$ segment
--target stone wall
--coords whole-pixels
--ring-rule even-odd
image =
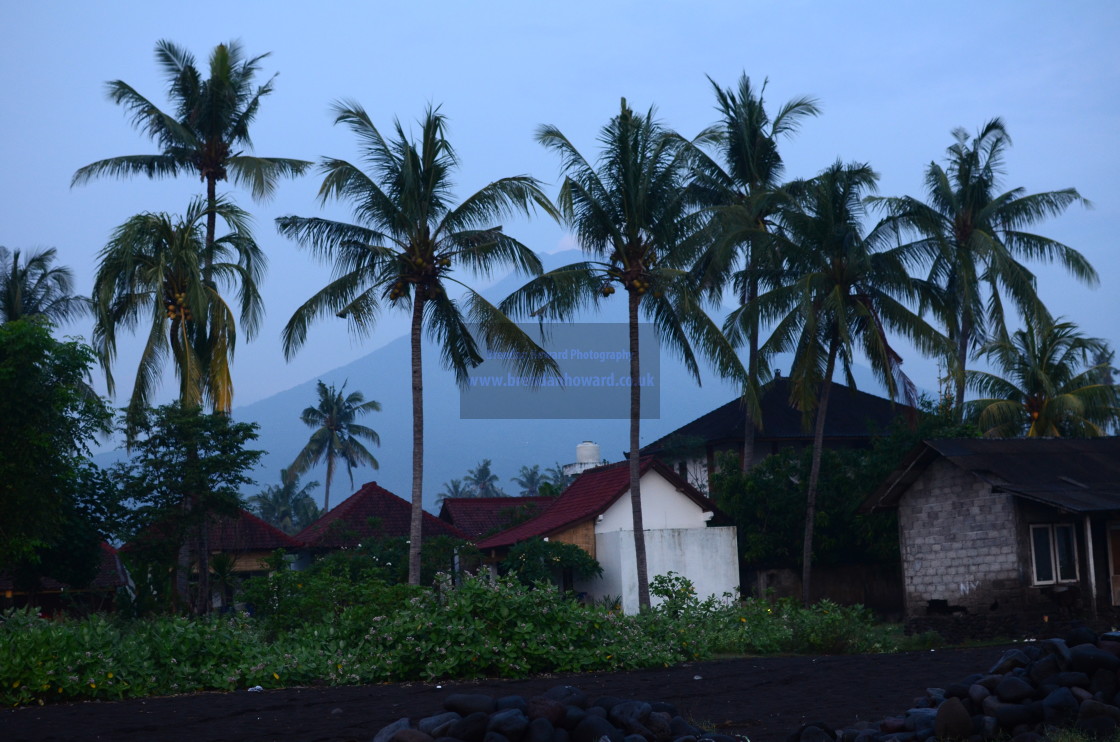
[[[998,610],[1017,610],[1023,608],[1024,592],[1015,506],[1011,495],[991,492],[991,486],[970,473],[942,459],[933,463],[902,497],[899,504],[900,543],[902,555],[906,614],[911,617],[925,614],[930,601],[939,601],[949,611],[976,613]]]

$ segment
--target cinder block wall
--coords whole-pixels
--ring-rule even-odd
[[[899,506],[900,542],[904,575],[905,608],[908,616],[925,616],[928,600],[946,600],[950,606],[962,606],[972,613],[988,612],[997,600],[1001,609],[1020,609],[1024,597],[1020,580],[1021,570],[1014,505],[1010,495],[991,492],[991,487],[975,476],[944,460],[937,460],[902,497]]]

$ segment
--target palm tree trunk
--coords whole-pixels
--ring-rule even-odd
[[[810,606],[813,531],[815,522],[816,500],[823,446],[825,422],[837,352],[837,344],[835,338],[830,342],[828,359],[818,402],[815,426],[811,469],[808,484],[805,527],[803,543],[803,571],[802,575],[803,603],[806,607]]]
[[[333,451],[327,450],[327,468],[325,480],[324,503],[323,514],[329,512],[329,497],[330,487],[333,479],[334,467],[334,460]]]
[[[756,436],[756,422],[753,416],[752,405],[748,404],[746,408],[744,422],[744,440],[741,467],[741,472],[746,473],[753,465],[754,451]],[[758,333],[759,325],[757,316],[752,316],[748,342],[748,383],[754,387],[748,391],[752,396],[757,389],[758,359]],[[750,277],[746,297],[747,304],[757,299],[758,283],[756,278]]]
[[[968,351],[972,329],[972,322],[966,311],[962,311],[959,333],[957,339],[956,356],[957,366],[954,377],[955,387],[954,414],[958,422],[963,420],[965,391],[965,371],[968,358]]]
[[[423,309],[425,298],[425,291],[423,285],[417,285],[414,297],[410,336],[411,348],[411,368],[413,423],[412,484],[409,559],[409,585],[419,585],[421,576],[421,550],[423,503],[422,497],[423,487],[423,393],[421,348]]]
[[[647,560],[640,489],[640,416],[641,404],[638,311],[640,296],[636,291],[630,289],[628,313],[630,365],[630,432],[629,473],[638,587],[639,610],[644,611],[650,608]]]

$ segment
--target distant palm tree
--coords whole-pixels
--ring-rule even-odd
[[[968,371],[968,386],[986,398],[970,401],[967,405],[987,437],[1094,437],[1106,435],[1120,417],[1120,390],[1110,379],[1112,369],[1107,360],[1109,356],[1106,341],[1083,336],[1072,322],[1037,320],[1009,336],[989,342],[981,348],[980,354],[996,367],[996,372]]]
[[[499,477],[490,470],[492,463],[490,459],[483,459],[475,468],[468,471],[465,481],[471,492],[470,497],[504,497],[508,495],[497,485]]]
[[[309,482],[301,487],[298,474],[292,477],[286,469],[281,471],[281,484],[269,486],[257,494],[248,498],[248,503],[254,512],[265,521],[290,535],[297,533],[315,521],[321,514],[310,492],[320,485],[317,481]]]
[[[21,250],[10,251],[5,247],[0,245],[0,323],[5,323],[32,316],[42,316],[57,324],[61,324],[84,314],[90,310],[89,299],[73,295],[73,273],[69,267],[53,265],[58,252],[54,247],[27,255],[21,265]]]
[[[495,180],[456,205],[451,199],[451,175],[459,163],[445,135],[446,119],[435,109],[429,109],[421,123],[420,144],[414,143],[397,122],[395,139],[385,140],[361,106],[352,103],[335,105],[336,123],[345,124],[359,139],[368,172],[344,160],[324,158],[320,167],[325,176],[319,195],[323,203],[335,198],[353,203],[357,224],[290,216],[277,219],[278,230],[335,264],[335,279],[296,310],[283,331],[284,353],[289,357],[304,343],[310,323],[323,316],[349,318],[352,329],[361,334],[372,332],[383,304],[411,313],[410,341],[413,437],[409,583],[419,585],[421,564],[424,440],[423,387],[421,344],[423,329],[440,345],[445,366],[452,369],[461,385],[466,383],[469,370],[483,361],[474,332],[492,349],[520,360],[515,372],[528,377],[556,371],[556,365],[529,337],[487,300],[454,277],[455,264],[485,276],[507,264],[532,275],[541,273],[541,263],[534,253],[493,223],[504,216],[531,212],[536,205],[550,215],[556,212],[533,178],[522,175]],[[462,299],[451,299],[448,289],[462,288]]]
[[[239,317],[246,339],[253,338],[264,311],[258,288],[266,260],[249,231],[247,215],[234,205],[219,200],[212,211],[202,199],[194,199],[183,217],[149,213],[134,216],[114,231],[110,241],[99,255],[99,266],[94,280],[93,299],[95,324],[92,343],[105,370],[110,395],[116,388],[111,368],[116,355],[118,330],[142,326],[146,338],[128,407],[130,419],[150,404],[166,355],[170,352],[180,384],[179,401],[188,409],[208,402],[215,412],[230,412],[234,390],[230,370],[238,334],[233,312],[221,293],[222,288],[235,289],[239,298]],[[229,226],[230,232],[206,246],[202,221],[215,213]],[[209,265],[209,279],[204,276],[203,265]]]
[[[443,491],[438,494],[437,501],[437,505],[442,504],[444,500],[449,499],[464,498],[472,496],[473,492],[471,487],[465,484],[462,479],[455,478],[451,480],[443,485]]]
[[[1024,318],[1049,318],[1037,295],[1034,275],[1019,261],[1025,258],[1060,263],[1075,277],[1093,286],[1099,277],[1083,255],[1058,241],[1025,230],[1049,216],[1061,215],[1072,203],[1089,204],[1074,188],[1028,195],[1022,187],[999,192],[1004,153],[1011,143],[1001,118],[989,121],[973,139],[962,127],[952,131],[955,142],[948,150],[947,170],[932,161],[925,172],[927,202],[911,197],[878,199],[900,224],[920,234],[919,242],[931,260],[928,281],[941,289],[940,297],[924,304],[942,324],[955,347],[952,358],[956,409],[963,414],[967,362],[972,352],[988,341],[1006,335],[1004,294]]]
[[[378,462],[359,439],[363,439],[375,445],[380,445],[379,435],[373,430],[355,422],[356,418],[369,412],[382,410],[380,403],[372,400],[366,401],[360,390],[345,394],[345,382],[340,389],[324,384],[320,379],[317,383],[318,406],[305,408],[301,415],[302,423],[315,430],[309,440],[286,471],[288,476],[294,479],[325,459],[327,468],[323,512],[329,512],[329,494],[334,475],[336,462],[343,462],[353,487],[353,468],[362,464],[370,465],[374,470],[379,468]]]
[[[209,207],[204,243],[209,247],[216,238],[217,183],[231,177],[239,185],[248,186],[254,198],[262,199],[271,196],[280,177],[299,175],[310,167],[310,161],[260,157],[245,154],[252,146],[249,129],[258,112],[262,98],[271,93],[274,76],[262,85],[254,87],[254,79],[266,54],[246,59],[239,42],[218,45],[210,54],[209,77],[203,80],[193,55],[171,42],[163,40],[156,43],[155,57],[166,79],[173,112],[166,113],[122,80],[107,83],[109,99],[127,109],[132,118],[132,124],[158,143],[161,151],[157,154],[119,156],[98,161],[79,169],[73,176],[72,185],[78,185],[100,176],[121,177],[144,175],[150,178],[172,177],[185,173],[196,174],[206,184],[206,203]]]
[[[630,492],[634,534],[639,606],[644,610],[650,606],[639,475],[641,399],[639,349],[639,314],[645,314],[657,328],[661,341],[678,353],[693,376],[699,379],[699,370],[691,345],[696,342],[705,354],[716,358],[719,372],[730,375],[739,365],[732,348],[704,312],[687,279],[687,271],[696,257],[685,183],[692,151],[688,143],[653,119],[653,110],[637,116],[622,98],[620,110],[601,131],[599,141],[604,149],[593,166],[555,126],[542,126],[537,140],[560,156],[565,177],[559,196],[559,210],[590,260],[559,268],[530,281],[503,302],[503,310],[555,320],[568,320],[579,309],[593,305],[615,293],[616,283],[627,293],[630,365]]]
[[[511,479],[520,488],[519,492],[521,496],[536,496],[541,486],[546,483],[545,476],[542,474],[540,465],[533,465],[532,467],[526,466],[522,466],[519,471],[519,474]]]
[[[808,482],[803,552],[803,600],[809,604],[813,536],[824,430],[834,371],[839,363],[851,388],[855,386],[850,367],[856,352],[861,351],[886,386],[892,399],[901,394],[914,400],[913,386],[900,371],[901,358],[888,342],[887,331],[899,332],[927,352],[942,351],[937,334],[899,299],[917,300],[918,290],[906,267],[915,260],[916,247],[892,245],[893,231],[882,223],[865,236],[862,231],[863,195],[875,187],[878,176],[868,165],[836,163],[812,180],[789,184],[790,200],[779,213],[776,233],[783,253],[783,267],[766,282],[775,287],[761,294],[756,300],[732,312],[724,327],[734,342],[761,321],[774,324],[771,335],[759,350],[766,356],[791,351],[796,355],[790,375],[795,405],[804,411],[807,421],[815,410],[812,463]]]
[[[571,482],[573,478],[565,473],[561,464],[557,463],[546,469],[544,475],[544,480],[539,487],[539,494],[544,496],[555,497],[559,496],[567,487]]]
[[[778,259],[770,233],[773,217],[783,196],[781,188],[784,164],[778,150],[779,138],[795,134],[803,118],[820,114],[815,100],[804,96],[784,103],[771,119],[764,101],[767,80],[756,91],[747,75],[740,76],[737,89],[722,89],[711,78],[722,120],[697,138],[705,148],[715,150],[716,160],[702,153],[690,188],[713,215],[709,225],[710,242],[694,269],[705,290],[719,300],[728,286],[736,286],[740,306],[753,301],[758,294],[762,267]],[[760,418],[759,387],[769,373],[760,368],[758,325],[746,332],[747,358],[747,380],[743,396],[745,417],[742,470],[747,471],[752,466],[756,431],[765,423]]]

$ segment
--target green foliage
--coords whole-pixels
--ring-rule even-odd
[[[22,562],[29,566],[39,562],[41,550],[65,543],[78,529],[102,527],[87,517],[97,509],[96,503],[82,500],[81,477],[93,438],[108,431],[111,414],[104,401],[96,397],[85,382],[94,357],[90,348],[78,342],[54,340],[48,323],[27,319],[0,324],[0,417],[5,428],[0,440],[0,568]],[[92,553],[88,548],[81,551],[88,557]]]
[[[858,508],[867,497],[922,439],[977,437],[976,427],[954,421],[949,408],[939,409],[929,400],[921,401],[921,411],[913,421],[898,417],[887,434],[875,439],[870,450],[823,450],[813,555],[817,564],[884,563],[898,560],[896,513],[859,514]],[[801,564],[806,488],[811,462],[811,450],[786,449],[764,459],[743,475],[734,456],[721,459],[718,472],[713,476],[713,496],[722,510],[735,521],[742,558],[749,563],[765,566],[795,567]]]
[[[602,569],[598,562],[583,549],[573,544],[537,539],[531,539],[512,546],[502,564],[503,569],[514,577],[524,585],[531,585],[542,582],[549,582],[558,578],[563,580],[566,572],[570,571],[571,576],[577,579],[585,579],[601,576]]]

